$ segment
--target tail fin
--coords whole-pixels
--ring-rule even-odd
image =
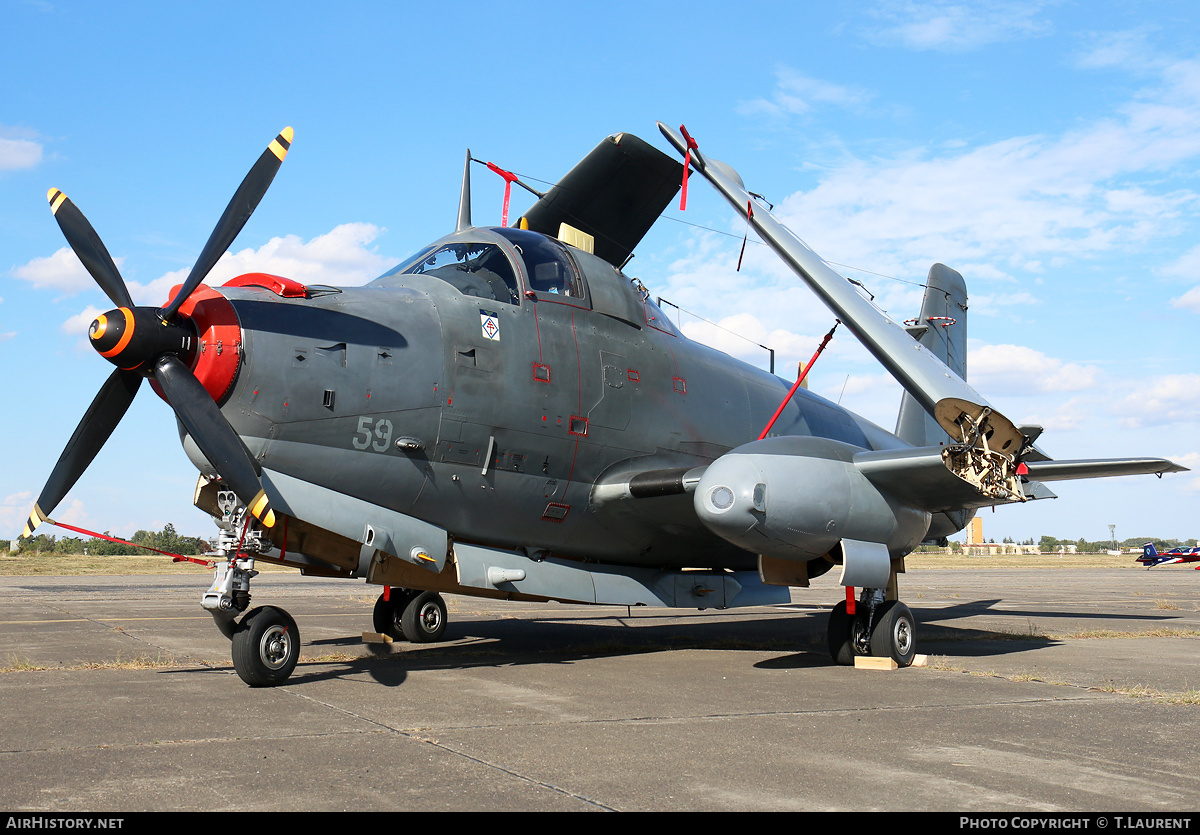
[[[924,298],[918,319],[906,322],[908,332],[962,378],[966,379],[966,334],[967,292],[965,283],[960,273],[937,262],[930,268]],[[902,397],[895,435],[914,446],[931,446],[950,442],[951,438],[907,390]]]
[[[1158,564],[1161,560],[1152,541],[1143,545],[1143,555],[1134,560],[1148,567]]]

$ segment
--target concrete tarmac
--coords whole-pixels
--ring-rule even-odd
[[[232,670],[229,644],[198,604],[210,577],[197,569],[166,577],[0,577],[4,610],[0,618],[0,810],[37,812],[176,810],[467,810],[509,811],[704,810],[855,810],[1188,812],[1200,809],[1200,572],[1181,568],[924,570],[901,577],[901,595],[918,617],[919,652],[930,654],[930,665],[883,673],[832,666],[823,637],[828,609],[843,596],[835,579],[823,576],[786,606],[720,612],[506,603],[449,596],[450,626],[442,645],[365,645],[376,587],[268,573],[255,580],[253,605],[279,605],[294,614],[303,640],[302,661],[286,686],[248,689]]]

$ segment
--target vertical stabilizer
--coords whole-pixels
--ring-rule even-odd
[[[906,322],[908,332],[961,378],[966,379],[967,293],[965,283],[960,273],[938,262],[930,268],[924,297],[919,317]],[[926,446],[951,443],[950,437],[938,423],[909,392],[905,391],[902,398],[895,435],[914,446]]]

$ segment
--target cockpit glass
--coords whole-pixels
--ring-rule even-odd
[[[656,329],[674,336],[680,336],[679,332],[675,325],[670,321],[661,309],[650,297],[648,293],[643,296],[644,310],[647,324]]]
[[[427,246],[414,255],[404,260],[399,264],[377,277],[377,280],[391,277],[402,273],[409,266],[420,261],[436,248],[433,246]]]
[[[490,243],[470,242],[459,242],[428,249],[387,275],[404,274],[425,275],[447,281],[465,295],[512,304],[518,304],[519,285],[510,262],[499,246]]]
[[[531,290],[552,295],[559,295],[579,299],[585,296],[583,284],[575,267],[563,246],[542,235],[525,230],[510,228],[501,228],[494,230],[509,240],[522,255]]]

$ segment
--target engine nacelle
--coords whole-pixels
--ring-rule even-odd
[[[862,448],[831,440],[805,436],[786,436],[750,442],[720,457],[707,468],[694,493],[694,505],[702,522],[719,536],[748,551],[777,558],[807,561],[831,552],[842,539],[883,544],[894,558],[907,553],[924,539],[931,518],[928,512],[908,507],[884,494],[857,469],[852,459]]]

